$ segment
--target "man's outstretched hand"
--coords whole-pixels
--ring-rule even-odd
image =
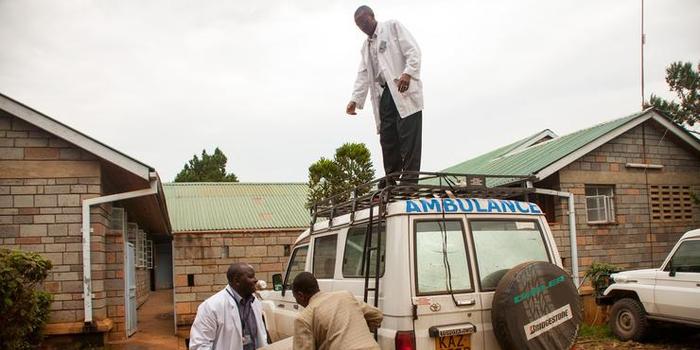
[[[405,73],[403,73],[398,80],[395,80],[396,83],[399,91],[400,92],[402,93],[408,90],[410,84],[411,76]]]
[[[352,101],[350,102],[349,102],[346,108],[346,114],[351,115],[356,115],[356,102]]]

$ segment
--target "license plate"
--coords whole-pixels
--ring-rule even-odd
[[[464,334],[462,335],[457,335],[441,337],[435,337],[435,350],[471,350],[470,334]]]

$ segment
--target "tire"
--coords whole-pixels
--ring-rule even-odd
[[[628,298],[623,298],[614,303],[611,309],[609,324],[614,335],[619,339],[623,341],[631,340],[640,341],[644,339],[649,325],[644,308],[640,302],[634,299]]]
[[[500,347],[505,350],[569,350],[574,345],[582,319],[580,303],[580,298],[569,274],[557,266],[547,262],[531,261],[516,265],[501,278],[494,293],[491,314],[493,329]]]

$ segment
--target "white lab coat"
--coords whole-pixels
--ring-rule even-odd
[[[189,348],[191,350],[243,350],[242,327],[237,304],[231,295],[232,291],[231,287],[227,285],[226,287],[200,304],[194,322],[191,326]],[[262,306],[257,297],[252,304],[252,309],[254,313],[257,325],[257,347],[267,346],[267,335],[262,316]]]
[[[384,22],[378,22],[375,31],[377,36],[375,45],[379,45],[378,60],[379,68],[387,82],[389,89],[401,118],[411,115],[423,109],[423,102],[422,83],[420,79],[421,51],[416,41],[404,26],[396,20],[391,20]],[[361,51],[362,57],[355,82],[351,101],[355,102],[358,109],[363,109],[368,91],[369,91],[373,109],[377,131],[379,134],[380,126],[379,103],[383,89],[375,80],[377,74],[371,65],[368,41],[364,41]],[[412,76],[408,91],[400,93],[395,82],[404,72]],[[380,48],[385,44],[385,50]]]

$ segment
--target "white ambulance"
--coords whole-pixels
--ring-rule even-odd
[[[542,210],[534,203],[506,198],[528,196],[523,184],[527,178],[495,179],[491,177],[451,174],[423,173],[419,186],[391,186],[379,191],[374,186],[380,179],[366,186],[369,193],[363,196],[349,195],[347,200],[334,199],[314,209],[313,225],[296,240],[285,272],[273,277],[274,290],[260,292],[270,337],[274,341],[293,336],[294,319],[301,308],[295,301],[290,290],[294,276],[303,271],[311,272],[317,277],[321,291],[348,290],[358,298],[379,307],[384,312],[384,319],[375,336],[382,349],[424,349],[447,350],[482,349],[570,349],[576,338],[581,317],[578,295],[569,274],[562,269],[560,256]],[[505,183],[509,186],[486,187],[489,182]],[[471,198],[475,194],[488,198]],[[328,220],[316,222],[322,216]]]

